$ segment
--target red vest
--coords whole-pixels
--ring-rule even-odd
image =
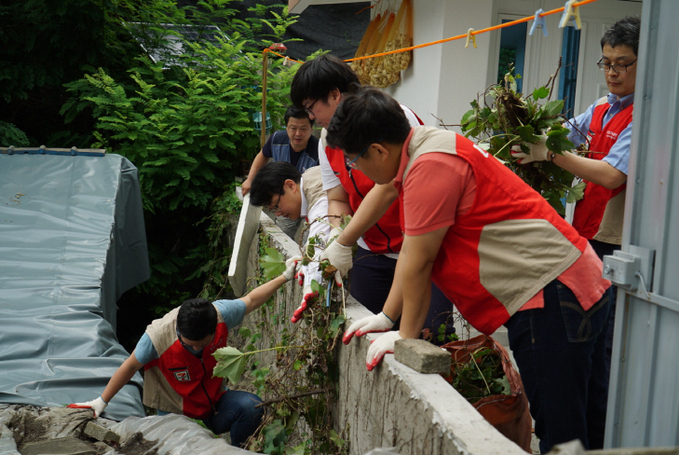
[[[396,200],[378,222],[363,234],[363,238],[372,252],[381,254],[394,253],[399,253],[402,245],[403,235],[400,224],[401,206]],[[340,149],[327,146],[325,150],[330,166],[338,177],[342,186],[348,194],[350,207],[355,212],[368,192],[373,188],[375,183],[358,170],[354,169],[347,169],[345,158],[343,153]],[[414,115],[420,125],[424,125],[423,121],[409,108],[401,106]]]
[[[408,149],[411,164],[424,152],[442,152],[457,155],[470,164],[476,181],[476,193],[473,206],[454,223],[447,231],[432,270],[432,281],[453,301],[463,317],[482,333],[491,334],[532,297],[571,266],[587,247],[587,240],[581,237],[540,195],[491,155],[475,146],[469,139],[450,131],[416,128],[412,136]],[[403,187],[398,186],[402,205]],[[440,147],[445,142],[447,149]]]
[[[626,183],[614,189],[609,189],[591,182],[587,182],[583,199],[577,202],[573,219],[573,225],[582,236],[591,240],[598,232],[608,201],[617,195],[626,188]],[[617,140],[618,136],[629,124],[632,120],[633,104],[631,104],[617,114],[603,127],[603,119],[610,106],[607,102],[595,107],[592,119],[590,123],[589,135],[591,139],[590,148],[593,152],[588,153],[586,157],[597,160],[602,160],[608,153]]]
[[[399,223],[400,215],[400,207],[396,200],[378,222],[363,234],[363,238],[372,252],[382,254],[400,252],[403,236]],[[355,213],[366,194],[373,188],[374,182],[358,170],[354,169],[347,170],[344,154],[340,149],[327,146],[325,150],[329,163],[348,195],[351,208]]]
[[[223,393],[223,377],[213,377],[213,370],[217,362],[212,354],[218,349],[227,346],[228,328],[224,322],[219,322],[216,327],[215,335],[211,343],[203,349],[202,357],[200,359],[190,353],[183,347],[178,339],[156,359],[148,363],[144,367],[145,371],[153,367],[158,367],[168,384],[176,393],[182,397],[183,406],[182,413],[190,418],[199,419],[205,419],[211,415],[217,402]]]

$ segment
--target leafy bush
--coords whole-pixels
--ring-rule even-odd
[[[20,147],[26,147],[30,145],[27,137],[25,133],[18,128],[14,124],[0,121],[0,146],[4,146],[7,147],[11,146]]]
[[[527,151],[524,143],[536,143],[540,134],[547,134],[546,147],[555,153],[562,154],[564,150],[571,150],[574,146],[567,138],[569,130],[561,125],[566,119],[561,115],[563,100],[549,100],[550,95],[549,82],[545,86],[537,88],[527,96],[517,93],[517,85],[511,71],[504,76],[504,83],[490,86],[480,98],[471,102],[472,109],[465,113],[461,121],[461,128],[465,136],[475,139],[483,147],[499,159],[530,186],[537,191],[562,215],[566,212],[561,199],[571,202],[581,199],[584,191],[584,184],[573,185],[574,175],[549,161],[531,163],[526,165],[519,164],[510,154],[512,146],[519,145]]]
[[[219,207],[215,202],[232,183],[259,150],[260,131],[254,128],[253,114],[261,110],[262,58],[261,50],[281,39],[286,27],[295,21],[285,10],[271,20],[252,18],[248,21],[232,20],[236,10],[228,7],[231,1],[214,0],[199,3],[200,8],[188,7],[168,11],[167,16],[154,17],[135,30],[147,49],[169,49],[170,44],[184,52],[168,60],[155,62],[148,56],[137,57],[124,77],[114,77],[102,67],[67,85],[71,98],[60,110],[68,123],[83,115],[91,115],[95,120],[94,142],[90,145],[123,155],[132,161],[138,168],[147,226],[152,277],[141,289],[161,302],[157,312],[162,312],[199,293],[208,263],[215,258],[215,251],[209,251],[205,225]],[[275,128],[280,128],[285,107],[289,104],[288,93],[294,70],[283,66],[281,59],[269,59],[267,103]],[[161,25],[169,20],[201,30],[204,25],[219,24],[225,34],[216,41],[190,39]]]

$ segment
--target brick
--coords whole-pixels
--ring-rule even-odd
[[[407,366],[421,373],[425,374],[450,373],[451,357],[449,352],[426,341],[418,339],[402,339],[395,342],[395,359]]]
[[[95,439],[99,441],[111,441],[116,443],[120,443],[120,436],[107,428],[90,421],[86,425],[84,430],[84,434],[89,437]]]

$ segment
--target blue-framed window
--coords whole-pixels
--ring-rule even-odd
[[[511,64],[515,65],[513,75],[522,75],[524,71],[525,50],[527,27],[526,22],[501,29],[501,38],[498,71],[498,83],[502,82]],[[517,91],[522,92],[522,79],[517,79]],[[509,22],[509,19],[504,19],[503,23]]]
[[[562,60],[562,66],[560,70],[559,89],[558,98],[564,100],[564,106],[563,115],[568,118],[575,116],[574,107],[577,81],[578,59],[581,31],[571,27],[566,27],[563,29]]]

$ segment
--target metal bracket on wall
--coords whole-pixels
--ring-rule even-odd
[[[622,288],[633,291],[638,290],[640,283],[643,291],[650,293],[652,289],[652,282],[655,252],[656,251],[643,248],[634,245],[630,245],[625,249],[628,251],[614,251],[614,255],[604,255],[603,277],[609,280],[615,285]]]

